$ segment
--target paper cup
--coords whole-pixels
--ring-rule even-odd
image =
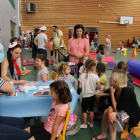
[[[23,89],[25,94],[28,94],[29,88],[28,86],[24,86]]]

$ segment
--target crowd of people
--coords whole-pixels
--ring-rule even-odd
[[[63,128],[65,122],[67,111],[69,110],[69,106],[68,102],[72,102],[72,96],[68,84],[63,80],[68,80],[74,87],[79,96],[81,92],[82,101],[81,110],[82,110],[83,122],[80,127],[82,129],[86,129],[89,124],[89,128],[94,128],[93,123],[94,120],[102,120],[101,126],[102,130],[100,135],[93,137],[92,140],[107,139],[106,131],[109,126],[110,132],[111,140],[116,140],[116,128],[113,124],[115,120],[122,121],[117,118],[117,114],[124,110],[129,116],[129,118],[123,120],[123,122],[129,124],[129,130],[137,125],[140,120],[140,109],[134,91],[133,78],[127,74],[127,64],[123,61],[118,62],[117,66],[113,70],[109,79],[109,87],[107,84],[107,78],[105,74],[107,64],[104,60],[105,55],[104,51],[106,47],[106,53],[108,55],[110,50],[111,44],[110,39],[110,35],[107,36],[106,41],[106,46],[104,44],[100,44],[98,48],[98,42],[94,41],[97,47],[97,62],[95,59],[91,59],[89,55],[90,48],[89,44],[89,40],[84,37],[84,28],[82,24],[77,24],[74,28],[74,37],[69,39],[68,42],[67,52],[69,55],[69,62],[73,62],[77,66],[78,70],[77,74],[78,80],[75,79],[68,63],[62,63],[58,69],[58,79],[50,84],[50,91],[53,99],[53,103],[49,114],[45,123],[38,124],[24,129],[25,124],[24,120],[20,118],[4,117],[0,116],[0,139],[8,140],[9,137],[15,140],[41,140],[54,140],[58,138]],[[2,55],[2,60],[0,59],[1,72],[0,83],[0,90],[4,92],[12,92],[15,90],[14,85],[10,84],[9,82],[24,84],[24,81],[20,79],[21,74],[25,74],[27,75],[31,73],[31,70],[21,71],[21,63],[19,59],[23,49],[19,42],[20,40],[17,38],[11,38],[6,58],[4,58],[4,53],[2,45],[0,41],[0,47]],[[46,33],[46,26],[40,27],[41,33],[37,27],[35,30],[34,38],[30,32],[30,47],[32,52],[32,56],[34,60],[34,68],[38,70],[36,81],[44,81],[49,80],[49,72],[47,68],[49,65],[49,61],[47,58],[47,49],[48,41]],[[63,32],[55,26],[53,26],[54,36],[50,40],[49,47],[51,55],[51,61],[54,51],[54,47],[64,46],[62,39],[63,35]],[[87,122],[87,116],[88,112],[90,116],[90,122]],[[98,109],[98,111],[94,113],[95,104]],[[96,41],[98,37],[96,33],[94,37]],[[94,114],[99,114],[95,119]]]

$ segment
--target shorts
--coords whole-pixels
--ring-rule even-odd
[[[45,54],[47,58],[47,53],[46,49],[39,49],[37,50],[38,54]]]
[[[87,109],[89,108],[89,111],[94,112],[94,105],[96,96],[95,95],[90,97],[84,98],[82,98],[82,113],[87,113]]]
[[[51,56],[53,56],[53,52],[55,51],[51,50]]]
[[[30,132],[31,136],[34,136],[35,140],[50,140],[51,136],[51,134],[44,129],[44,123],[39,124],[35,125],[34,125],[30,127]]]
[[[37,51],[32,51],[32,58],[34,58],[35,60],[37,53]]]

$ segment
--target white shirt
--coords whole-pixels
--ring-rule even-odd
[[[86,79],[87,73],[82,73],[79,78],[78,81],[82,83],[82,98],[85,98],[93,96],[96,94],[96,85],[98,81],[99,83],[100,79],[97,74],[91,73],[93,74],[88,74],[88,76]]]
[[[39,33],[35,39],[38,43],[38,49],[45,49],[46,51],[46,41],[45,40],[47,39],[47,35],[43,33],[40,33],[40,35]]]
[[[88,39],[89,42],[89,36],[90,35],[86,34],[86,38]]]

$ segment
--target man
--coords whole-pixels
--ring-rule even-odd
[[[53,27],[54,34],[54,38],[53,42],[55,47],[63,46],[63,43],[60,38],[64,39],[63,38],[63,32],[59,29],[58,28],[55,24]],[[59,37],[59,35],[60,35],[60,36]]]
[[[94,38],[95,46],[95,51],[97,47],[98,50],[98,36],[95,32]]]
[[[48,41],[46,33],[45,35],[46,31],[46,27],[44,26],[43,26],[40,28],[41,32],[41,33],[37,35],[36,39],[35,37],[35,42],[38,46],[38,51],[37,49],[38,54],[45,54],[47,58],[47,47]]]
[[[63,40],[62,42],[63,38],[63,32],[59,29],[58,28],[55,24],[53,27],[54,34],[54,38],[53,43],[54,47],[58,48],[59,46],[63,47]],[[58,58],[59,58],[61,54],[59,52],[58,54]],[[63,49],[59,50],[63,53]],[[56,55],[56,51],[55,49],[55,53]]]

